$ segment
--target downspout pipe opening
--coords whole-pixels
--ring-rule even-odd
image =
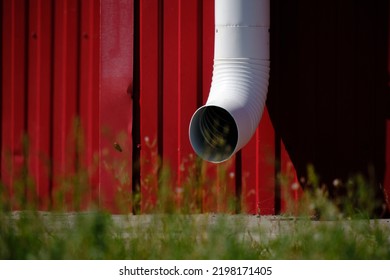
[[[201,157],[210,162],[221,162],[231,157],[235,150],[238,142],[238,129],[235,121],[228,111],[223,108],[216,106],[203,106],[196,111],[192,119],[190,126],[190,138],[191,144],[197,154],[203,156]]]

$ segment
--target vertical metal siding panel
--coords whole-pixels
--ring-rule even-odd
[[[167,0],[163,2],[163,23],[160,22],[160,28],[163,27],[163,73],[158,74],[162,75],[163,93],[163,98],[159,100],[162,104],[163,108],[162,115],[162,146],[162,159],[164,168],[168,168],[170,176],[168,177],[164,173],[161,181],[167,185],[162,187],[172,187],[172,196],[176,192],[179,185],[178,169],[179,163],[178,153],[180,138],[179,131],[180,119],[179,97],[180,91],[179,69],[180,43],[179,35],[180,23],[180,16],[179,12],[180,0]]]
[[[62,55],[63,62],[62,67],[63,73],[62,90],[62,101],[58,101],[54,103],[61,102],[66,105],[62,107],[62,114],[61,118],[64,130],[62,136],[63,144],[62,148],[64,163],[64,173],[60,174],[65,177],[59,185],[63,187],[65,203],[65,207],[70,210],[78,210],[79,207],[78,202],[80,193],[79,193],[81,186],[79,181],[78,166],[78,145],[76,140],[79,135],[78,129],[79,115],[79,84],[80,80],[79,63],[79,11],[79,0],[66,0],[67,2],[64,7],[64,32],[63,37],[65,41],[66,47]],[[76,180],[72,180],[74,175]],[[54,144],[54,149],[57,147]]]
[[[235,191],[235,156],[226,162],[221,163],[217,165],[203,161],[201,168],[201,176],[202,198],[202,208],[203,212],[235,212],[235,203],[234,199]]]
[[[274,214],[275,180],[275,170],[274,166],[275,162],[275,137],[273,128],[268,114],[268,110],[265,110],[258,128],[253,138],[242,151],[242,200],[244,204],[242,207],[244,211],[253,214],[260,214],[265,215]]]
[[[99,74],[100,38],[100,0],[94,0],[92,1],[81,1],[81,24],[80,37],[81,35],[80,66],[80,118],[81,126],[83,134],[80,167],[82,172],[87,172],[88,180],[87,184],[88,188],[85,199],[85,207],[91,202],[97,202],[98,196],[97,190],[99,182],[98,163],[97,159],[99,147],[99,121],[97,121],[99,113]]]
[[[180,189],[180,193],[185,192],[186,196],[190,196],[183,206],[192,208],[198,210],[199,206],[196,200],[192,200],[192,195],[196,195],[198,190],[196,183],[196,166],[194,154],[189,141],[188,132],[188,126],[193,113],[197,109],[198,95],[202,86],[200,76],[199,78],[202,57],[200,55],[200,38],[202,26],[199,7],[200,9],[199,0],[179,0],[178,49],[178,87],[179,91],[178,100],[178,114],[177,118],[178,126],[178,140],[177,159],[178,163],[177,170],[177,184]]]
[[[275,214],[275,204],[274,206],[275,198],[275,170],[274,166],[275,162],[275,135],[273,127],[267,109],[264,112],[258,128],[258,141],[257,143],[259,146],[257,150],[258,171],[259,177],[258,181],[259,183],[258,188],[259,202],[258,206],[262,214]]]
[[[7,188],[7,190],[11,191],[12,179],[12,165],[13,161],[11,155],[11,150],[13,149],[12,124],[12,108],[11,106],[13,101],[12,87],[13,87],[11,78],[13,70],[12,60],[13,44],[13,38],[12,34],[14,17],[12,14],[14,2],[10,0],[8,1],[2,1],[2,6],[4,11],[2,15],[2,64],[2,101],[1,120],[2,124],[1,137],[1,156],[1,178],[2,182]]]
[[[49,206],[50,190],[49,174],[50,170],[50,117],[51,94],[50,90],[51,86],[51,61],[50,63],[52,49],[51,42],[51,1],[47,0],[31,0],[29,8],[30,17],[29,15],[29,60],[28,64],[29,68],[28,93],[28,127],[29,145],[30,149],[29,154],[29,170],[34,179],[36,186],[35,194],[39,201],[39,207],[46,210]]]
[[[73,185],[68,185],[72,182],[67,181],[75,171],[75,156],[74,135],[73,130],[77,115],[77,69],[78,65],[77,58],[77,1],[71,1],[61,0],[55,2],[55,18],[54,75],[53,118],[53,188],[52,192],[58,204],[54,207],[62,206],[63,200],[58,198],[67,193],[68,200]]]
[[[203,85],[203,97],[201,101],[202,104],[197,105],[203,105],[207,100],[211,84],[212,78],[213,65],[214,47],[214,0],[209,1],[207,0],[203,0],[203,10],[201,11],[203,14],[202,21],[203,19],[202,28],[203,40],[202,48],[203,46],[202,55],[202,63],[203,69],[202,73],[203,75],[202,79]]]
[[[97,161],[98,169],[101,163],[99,159],[100,141],[100,121],[97,121],[96,118],[100,120],[99,112],[100,96],[99,91],[100,93],[101,62],[100,57],[101,52],[100,48],[101,36],[101,0],[96,0],[93,9],[93,28],[93,32],[90,40],[90,44],[93,45],[93,54],[90,54],[91,58],[90,65],[92,73],[93,87],[93,92],[98,96],[93,99],[92,116],[93,128],[90,130],[91,136],[94,139],[93,144],[92,153],[94,153],[94,160]],[[100,175],[99,170],[95,170],[97,174],[92,174],[92,180],[91,178],[92,188],[92,197],[93,201],[97,201],[99,197]],[[97,155],[93,152],[97,150]]]
[[[259,133],[257,129],[254,136],[245,147],[241,150],[242,168],[241,176],[242,186],[242,192],[241,196],[242,200],[242,205],[241,207],[242,211],[253,214],[258,214],[262,213],[259,208],[259,190],[258,185],[259,187],[258,178],[259,180],[257,153]]]
[[[100,199],[101,207],[118,211],[124,211],[128,212],[131,207],[131,158],[132,148],[131,143],[132,109],[131,94],[133,62],[133,0],[127,0],[113,1],[101,1],[101,81],[100,104],[100,152]]]
[[[2,98],[2,150],[1,179],[9,191],[11,198],[16,190],[15,182],[20,176],[20,172],[24,162],[22,138],[25,132],[25,85],[26,79],[25,75],[26,71],[26,40],[25,42],[26,12],[25,1],[18,0],[16,1],[4,1],[3,26],[3,66],[4,64],[2,87],[3,85]]]
[[[163,97],[163,149],[162,153],[163,157],[163,162],[170,171],[170,177],[167,183],[172,186],[172,194],[174,199],[179,202],[181,198],[182,188],[188,174],[187,172],[190,165],[189,155],[192,151],[188,138],[188,124],[193,112],[196,108],[197,102],[197,75],[198,56],[197,44],[198,36],[198,20],[197,2],[193,0],[189,1],[174,0],[174,1],[164,1],[164,43],[163,48],[164,52]]]
[[[216,191],[215,195],[217,200],[217,212],[224,212],[233,213],[237,210],[236,207],[236,182],[235,178],[236,174],[236,154],[232,158],[225,162],[218,164],[217,169],[216,187],[215,191]]]
[[[140,125],[141,144],[140,161],[141,199],[141,211],[146,212],[151,211],[155,205],[157,196],[158,178],[158,140],[158,121],[157,117],[158,107],[158,101],[159,49],[159,33],[158,24],[159,14],[158,10],[159,6],[159,0],[140,0]]]

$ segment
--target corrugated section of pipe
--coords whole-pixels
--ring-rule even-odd
[[[269,0],[215,0],[215,29],[214,64],[212,84],[207,102],[195,112],[190,122],[189,135],[191,144],[197,154],[205,160],[216,163],[225,161],[247,144],[255,132],[261,118],[265,104],[268,87],[270,60],[269,62],[269,29],[270,21]]]

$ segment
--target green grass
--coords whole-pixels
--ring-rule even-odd
[[[78,172],[62,181],[63,189],[53,195],[52,212],[39,212],[35,204],[38,199],[33,195],[34,183],[29,177],[27,167],[19,180],[15,180],[13,188],[15,193],[11,200],[4,186],[0,183],[0,259],[390,259],[390,220],[377,220],[369,219],[375,206],[372,196],[367,192],[370,188],[361,176],[352,181],[353,192],[347,192],[344,201],[339,201],[335,204],[329,200],[326,192],[319,184],[313,168],[309,167],[309,180],[316,191],[306,193],[298,204],[292,200],[284,215],[276,217],[205,213],[200,215],[199,202],[199,186],[206,183],[199,181],[199,169],[196,161],[192,169],[188,169],[188,177],[185,181],[180,207],[175,201],[169,170],[162,168],[160,172],[158,202],[155,208],[147,215],[128,215],[125,209],[122,215],[113,215],[92,206],[86,211],[70,212],[65,199],[71,197],[73,211],[83,208],[77,204],[82,203],[83,191],[88,190],[86,172]],[[126,209],[131,201],[127,192],[119,192],[119,208]],[[237,202],[221,195],[218,199],[224,199],[226,213],[233,213]],[[117,175],[121,184],[126,184],[128,173]],[[365,210],[356,209],[355,205],[363,205]],[[114,170],[127,170],[119,165]],[[14,212],[15,206],[23,211]],[[26,199],[26,194],[30,194],[31,200]],[[224,174],[217,175],[226,178]]]
[[[314,221],[303,216],[298,218],[289,216],[266,217],[243,215],[213,214],[161,214],[139,215],[113,215],[100,211],[94,211],[77,213],[41,212],[30,210],[31,211],[11,212],[3,211],[0,215],[0,259],[390,259],[390,225],[388,220],[350,219],[343,218],[330,221]]]

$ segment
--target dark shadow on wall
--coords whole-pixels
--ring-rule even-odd
[[[331,184],[335,178],[345,182],[351,175],[362,174],[369,178],[375,177],[373,188],[379,201],[384,201],[383,191],[379,188],[384,182],[386,133],[386,114],[385,99],[389,96],[388,81],[388,20],[389,12],[388,1],[325,0],[321,1],[303,0],[298,1],[272,0],[271,5],[271,65],[270,86],[267,104],[272,121],[276,131],[283,141],[297,172],[298,178],[305,178],[308,164],[313,164],[320,177],[322,183],[327,185],[331,198],[345,195]],[[376,213],[382,212],[379,206]]]

